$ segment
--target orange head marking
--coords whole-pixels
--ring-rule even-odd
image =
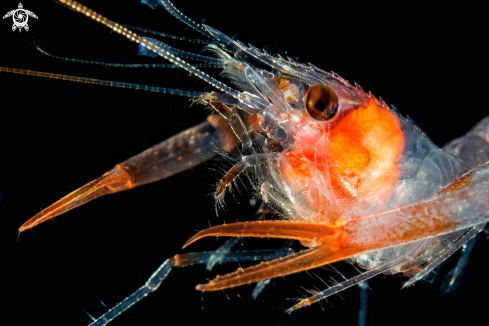
[[[390,111],[380,108],[372,102],[367,105],[352,111],[343,118],[330,132],[329,153],[328,157],[332,183],[334,188],[344,195],[354,197],[376,196],[386,194],[397,181],[399,173],[398,160],[402,152],[404,144],[404,138],[398,120]]]
[[[357,201],[384,200],[398,180],[399,172],[398,161],[404,146],[404,138],[400,124],[394,113],[381,107],[375,103],[370,101],[350,111],[332,124],[326,124],[303,122],[295,127],[295,146],[285,153],[282,172],[287,183],[292,187],[297,187],[297,191],[307,192],[307,205],[312,208],[320,215],[330,215],[337,210],[325,207],[324,196],[331,202],[336,199],[342,202],[340,206]],[[325,194],[325,188],[329,189],[330,194]],[[318,175],[321,180],[317,181]]]

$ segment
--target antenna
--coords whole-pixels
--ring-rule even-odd
[[[240,92],[235,90],[205,73],[182,59],[171,49],[155,43],[152,39],[141,37],[134,32],[119,24],[114,22],[83,5],[71,0],[56,0],[60,3],[66,6],[72,10],[80,13],[110,28],[111,30],[124,36],[131,41],[137,43],[151,51],[166,59],[172,63],[186,70],[221,91],[236,99],[240,97]]]
[[[192,91],[188,91],[176,89],[145,85],[121,82],[112,81],[66,75],[43,72],[37,71],[13,68],[5,67],[0,67],[0,73],[2,72],[48,78],[51,79],[62,80],[90,84],[108,86],[127,89],[140,90],[159,93],[183,96],[186,97],[199,98],[207,93]]]

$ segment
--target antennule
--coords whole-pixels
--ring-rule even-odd
[[[154,9],[158,7],[158,5],[162,6],[166,11],[175,17],[179,20],[198,32],[210,39],[215,39],[201,24],[198,24],[175,7],[170,1],[166,0],[142,0],[141,2],[147,5],[151,8]]]
[[[207,83],[221,91],[228,94],[237,99],[240,93],[212,77],[183,60],[172,52],[171,50],[167,48],[163,49],[149,39],[145,39],[136,34],[135,32],[131,31],[119,24],[114,22],[81,4],[75,1],[69,0],[56,0],[60,3],[66,6],[72,10],[76,11],[106,26],[115,32],[124,36],[129,40],[137,43],[156,53],[169,61],[193,74]]]
[[[116,63],[87,60],[66,57],[62,56],[58,56],[45,51],[40,46],[33,42],[37,50],[43,54],[49,57],[60,60],[79,63],[88,64],[100,65],[109,67],[126,68],[162,68],[175,69],[179,67],[171,63],[162,64],[158,63],[151,64],[135,63]],[[195,67],[202,68],[222,68],[222,64],[216,59],[216,63],[210,62],[194,64]],[[138,51],[138,55],[144,56],[147,54],[143,52],[139,53]],[[150,52],[156,56],[158,55],[153,53],[155,52]],[[144,49],[149,52],[145,47]],[[202,56],[206,58],[208,57]]]

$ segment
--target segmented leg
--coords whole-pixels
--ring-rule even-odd
[[[358,284],[360,293],[359,295],[360,299],[360,307],[358,313],[358,326],[366,326],[367,324],[367,310],[368,304],[367,306],[368,296],[368,280],[367,280]]]
[[[240,140],[242,147],[242,151],[245,153],[251,153],[252,141],[247,129],[237,111],[232,109],[225,104],[218,102],[207,101],[203,100],[224,118],[229,124],[236,137]]]
[[[475,245],[477,238],[477,234],[475,234],[472,239],[468,241],[462,245],[462,253],[455,267],[452,268],[447,274],[444,279],[444,281],[440,288],[444,293],[452,293],[462,282],[466,267],[470,258],[471,253]],[[479,230],[482,231],[483,227]]]
[[[89,325],[92,326],[102,326],[106,325],[118,316],[152,292],[156,291],[161,284],[166,278],[173,267],[185,267],[200,264],[207,264],[214,255],[214,252],[199,252],[197,253],[189,253],[175,256],[175,257],[165,260],[151,276],[146,283],[128,297],[119,303]],[[220,263],[233,262],[258,261],[274,259],[292,254],[296,251],[292,249],[284,249],[280,250],[246,251],[220,253]]]
[[[212,270],[215,265],[221,263],[224,257],[227,255],[234,245],[238,243],[240,239],[238,238],[231,238],[227,240],[226,241],[223,245],[213,252],[213,254],[208,260],[206,265],[206,269],[210,271]]]
[[[215,291],[228,288],[260,281],[272,278],[289,275],[298,272],[307,270],[334,262],[330,260],[330,252],[326,244],[318,248],[305,250],[301,252],[287,257],[274,260],[269,262],[265,262],[245,269],[239,269],[235,272],[223,276],[219,276],[206,284],[197,285],[196,289],[200,291]]]
[[[428,274],[441,263],[449,257],[454,253],[468,241],[480,232],[485,227],[485,223],[472,228],[460,237],[456,237],[456,239],[449,239],[449,241],[440,243],[440,247],[443,246],[443,250],[442,248],[433,250],[438,253],[428,264],[424,266],[422,270],[414,276],[407,282],[402,287],[408,287],[412,285],[419,280],[420,280]]]
[[[401,264],[410,259],[404,256],[400,256],[390,261],[376,267],[357,276],[340,283],[316,294],[310,297],[303,299],[299,302],[287,310],[288,314],[293,311],[310,305],[321,300],[325,299],[330,296],[340,292],[348,288],[358,284],[367,280],[388,270],[389,269]]]
[[[247,169],[251,167],[256,166],[265,162],[270,159],[274,159],[275,154],[254,154],[243,156],[240,161],[233,166],[221,179],[215,191],[215,195],[216,205],[222,205],[224,196],[226,191],[231,185],[238,177],[242,173]]]

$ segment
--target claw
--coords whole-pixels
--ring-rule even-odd
[[[200,291],[214,291],[273,278],[283,276],[310,269],[350,257],[357,253],[359,248],[350,248],[341,242],[342,224],[335,225],[328,223],[314,223],[302,221],[274,221],[265,221],[243,222],[217,226],[201,231],[188,240],[184,247],[204,237],[211,236],[265,237],[301,240],[304,243],[313,246],[313,248],[281,258],[261,263],[226,275],[220,276],[206,284],[200,284],[195,288]]]
[[[22,232],[75,208],[104,195],[130,189],[134,187],[134,177],[127,167],[123,164],[118,164],[111,170],[100,177],[90,182],[69,194],[43,210],[27,221],[19,228],[19,232]]]
[[[323,245],[317,248],[307,250],[281,258],[266,262],[261,263],[244,269],[240,268],[236,271],[223,276],[219,276],[205,284],[200,284],[196,286],[196,290],[201,291],[215,291],[251,283],[257,282],[268,279],[284,276],[318,267],[329,263],[330,251],[327,245]]]
[[[265,262],[218,277],[206,284],[198,285],[196,289],[200,291],[214,291],[287,275],[343,260],[367,252],[414,241],[470,227],[488,222],[486,201],[481,199],[488,185],[480,181],[462,189],[444,194],[430,200],[353,218],[345,221],[340,220],[333,223],[314,223],[303,221],[260,221],[239,223],[217,226],[202,231],[193,236],[185,245],[186,246],[204,237],[214,236],[262,237],[293,239],[300,240],[311,249],[287,257]],[[464,213],[463,207],[471,205],[471,214]],[[477,214],[481,219],[472,218]],[[481,194],[480,198],[474,194]]]
[[[272,220],[270,221],[262,221],[244,222],[220,225],[203,230],[194,235],[184,244],[183,248],[185,248],[194,242],[202,238],[212,236],[248,237],[277,238],[299,240],[305,242],[310,242],[321,243],[326,239],[331,238],[335,233],[339,231],[339,228],[327,223],[315,223],[300,221],[282,221]]]

